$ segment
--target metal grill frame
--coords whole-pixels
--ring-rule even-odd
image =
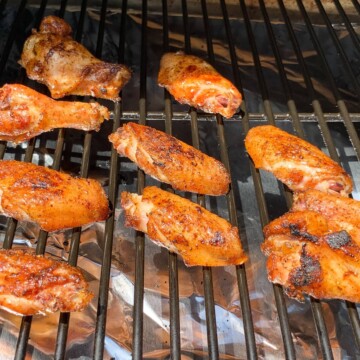
[[[104,252],[101,274],[93,355],[94,359],[102,359],[104,351],[104,340],[106,332],[106,316],[108,297],[114,224],[114,212],[106,222]],[[321,104],[317,97],[307,65],[304,59],[290,18],[282,0],[278,0],[278,5],[289,35],[291,46],[295,53],[301,69],[314,112],[330,155],[334,160],[340,161]],[[136,254],[133,326],[133,359],[143,359],[143,336],[144,262],[145,247],[144,234],[137,233],[135,244]],[[339,115],[345,126],[358,158],[360,158],[360,145],[359,138],[346,104],[339,91],[326,58],[302,1],[296,0],[297,4],[319,58],[326,73],[339,110]],[[286,98],[289,113],[295,131],[298,136],[305,138],[304,132],[296,102],[291,90],[267,8],[264,0],[259,0],[259,10],[266,27],[272,50]],[[179,288],[177,262],[177,256],[169,252],[168,263],[169,268],[170,328],[170,349],[172,360],[181,358],[179,300]],[[269,124],[276,125],[276,115],[273,111],[269,95],[268,85],[265,78],[247,6],[244,0],[239,0],[239,7],[245,24],[264,108],[264,116]],[[246,343],[246,359],[254,359],[258,358],[248,289],[245,264],[236,267],[239,296],[241,305]],[[203,274],[209,359],[218,359],[219,355],[211,268],[203,267]],[[140,84],[138,115],[140,124],[146,124],[149,114],[147,110],[147,55],[146,51],[147,37],[148,3],[144,0],[142,6]],[[287,359],[295,359],[296,355],[286,307],[286,300],[281,287],[275,284],[273,288],[282,334],[285,354]],[[352,80],[356,95],[360,97],[360,86],[323,6],[320,0],[314,0],[321,16],[347,73],[348,77]],[[311,299],[311,306],[323,359],[332,359],[333,356],[324,318],[321,301]],[[241,81],[227,7],[225,0],[219,0],[233,72],[233,78],[237,87],[244,93]],[[5,71],[7,60],[21,25],[21,17],[27,5],[27,0],[20,0],[16,18],[12,25],[0,59],[0,74]],[[270,220],[259,173],[249,161],[253,180],[262,227]],[[66,345],[70,314],[62,313],[59,318],[58,333],[54,355],[55,359],[66,359]],[[15,359],[24,359],[31,329],[32,317],[26,316],[22,319],[16,350]],[[117,195],[119,157],[113,148],[110,161],[109,194],[110,207],[114,208]],[[217,127],[221,158],[227,169],[231,171],[225,135],[223,117],[215,116]],[[209,62],[214,64],[215,60],[206,0],[201,0],[200,4],[203,16]],[[119,54],[118,62],[124,63],[126,16],[129,7],[127,0],[122,0],[121,5]],[[101,5],[99,28],[96,50],[96,56],[101,58],[108,1],[104,0]],[[351,321],[356,346],[360,348],[360,326],[359,317],[355,304],[346,302],[349,317]],[[187,0],[181,0],[183,22],[185,51],[191,54],[191,40]],[[335,0],[336,8],[347,29],[356,48],[360,51],[360,41],[339,0]],[[81,165],[80,176],[84,177],[88,175],[92,133],[88,131],[84,138],[84,151]],[[81,229],[76,227],[73,231],[68,263],[75,266],[77,261]],[[172,134],[172,124],[173,114],[170,94],[164,91],[165,132]],[[58,131],[53,168],[59,170],[66,135],[66,131],[62,129]],[[162,0],[163,26],[163,48],[165,53],[169,48],[168,0]],[[190,109],[191,130],[193,146],[199,148],[198,115],[195,109]],[[16,220],[9,218],[3,248],[11,248],[17,224]],[[227,197],[230,221],[234,226],[238,226],[234,193],[231,189]],[[81,10],[75,39],[81,42],[88,3],[84,0],[81,5]],[[113,110],[113,130],[117,129],[126,116],[123,112],[121,103],[115,103]],[[242,107],[242,125],[245,132],[249,131],[251,122],[245,97]],[[37,241],[36,253],[42,255],[45,251],[47,233],[42,230]],[[41,0],[33,28],[38,27],[47,7],[47,0]],[[24,161],[32,162],[36,139],[31,139],[27,146]],[[145,177],[143,172],[138,170],[138,192],[141,193],[145,185]],[[68,1],[62,0],[56,15],[64,17]],[[0,158],[3,158],[6,151],[6,143],[0,142]],[[292,201],[289,194],[284,188],[284,193],[289,207]],[[203,196],[198,196],[198,203],[204,206],[206,201]],[[26,84],[26,77],[23,71],[20,75],[20,81]],[[354,7],[360,13],[360,4],[353,0]],[[0,2],[0,11],[6,6],[6,0]]]

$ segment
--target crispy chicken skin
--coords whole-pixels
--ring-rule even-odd
[[[222,163],[187,144],[167,134],[147,126],[140,125],[133,123],[128,123],[109,136],[110,140],[119,154],[126,156],[152,177],[169,184],[175,189],[210,195],[222,195],[228,192],[230,180],[230,176]]]
[[[88,286],[80,270],[63,262],[55,260],[23,250],[6,250],[2,249],[0,252],[0,307],[10,312],[21,315],[32,315],[50,313],[58,311],[67,312],[79,311],[84,309],[93,298],[93,294],[88,290]]]
[[[105,192],[97,181],[89,179],[75,178],[69,175],[34,164],[10,160],[1,160],[0,165],[0,212],[6,216],[12,217],[18,220],[35,222],[45,231],[53,231],[80,226],[93,222],[105,220],[109,213],[108,201]]]
[[[352,181],[349,175],[345,172],[343,168],[316,147],[305,141],[273,126],[269,125],[253,127],[248,133],[245,140],[245,147],[253,161],[256,168],[260,168],[271,172],[281,181],[294,191],[313,189],[348,196],[352,190]]]
[[[25,41],[20,63],[25,69],[29,78],[44,84],[49,88],[52,97],[56,99],[69,95],[90,95],[96,97],[116,101],[120,100],[119,93],[124,85],[128,82],[131,76],[131,72],[125,65],[104,62],[96,58],[83,46],[71,38],[71,27],[62,19],[55,16],[47,16],[42,21],[39,32],[33,31],[33,34]]]
[[[360,285],[359,281],[360,271],[360,247],[353,240],[348,232],[328,223],[327,219],[320,214],[312,211],[299,211],[286,214],[264,227],[265,241],[262,245],[262,250],[268,258],[267,263],[268,276],[270,281],[282,285],[289,296],[303,302],[303,294],[307,294],[319,299],[342,299],[355,302],[360,302]]]
[[[227,118],[231,118],[238,109],[242,100],[242,96],[234,85],[228,80],[221,75],[209,64],[205,61],[193,55],[186,55],[180,51],[176,53],[167,53],[163,55],[160,64],[160,70],[158,76],[158,81],[159,85],[165,87],[174,97],[180,103],[190,105],[194,107],[210,113],[218,113]]]
[[[341,197],[337,195],[323,193],[316,190],[310,190],[305,192],[299,192],[294,194],[294,199],[291,211],[305,211],[307,210],[314,211],[320,214],[333,226],[346,231],[357,245],[360,246],[360,202],[350,198]]]
[[[107,108],[97,103],[67,102],[63,101],[56,101],[25,86],[18,84],[6,84],[0,90],[0,140],[9,141],[15,143],[19,143],[47,131],[61,127],[78,129],[86,131],[93,130],[99,130],[101,124],[105,119],[109,119],[110,114]]]
[[[188,200],[155,187],[145,187],[142,196],[126,192],[121,193],[121,205],[125,212],[125,225],[146,233],[152,241],[182,256],[186,266],[222,266],[243,264],[248,258],[243,252],[237,228],[233,227],[230,223],[196,204]]]

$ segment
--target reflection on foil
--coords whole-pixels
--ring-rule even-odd
[[[254,327],[259,359],[276,359],[285,358],[281,333],[271,284],[267,280],[264,257],[259,247],[263,238],[248,158],[244,149],[244,130],[239,120],[225,122],[225,128],[241,236],[244,247],[249,254],[249,260],[246,266]],[[134,231],[124,228],[123,214],[117,200],[115,212],[116,217],[105,344],[105,360],[112,358],[122,360],[131,358],[135,270]],[[146,240],[145,259],[144,330],[143,359],[170,359],[170,321],[168,252]],[[181,359],[194,359],[207,358],[208,350],[202,268],[186,268],[180,258],[178,262]],[[220,359],[246,359],[245,339],[236,273],[234,266],[212,269]],[[301,359],[313,359],[321,356],[309,300],[303,304],[287,299],[286,303],[297,357]],[[66,359],[92,359],[97,303],[97,296],[84,312],[71,314]],[[82,269],[94,293],[98,292],[104,241],[104,222],[82,228],[78,265]],[[335,359],[356,358],[359,354],[347,336],[351,330],[344,302],[323,302],[323,309]],[[232,19],[231,23],[245,95],[250,111],[262,111],[262,101],[255,77],[253,62],[243,23]],[[134,71],[134,77],[124,90],[123,103],[125,111],[136,111],[138,104],[140,57],[139,34],[141,30],[141,17],[130,13],[127,20],[126,62]],[[158,61],[162,53],[162,16],[150,14],[149,18],[148,53],[148,89],[152,95],[148,100],[149,111],[163,111],[163,91],[156,84]],[[33,317],[27,358],[50,359],[54,353],[59,317],[59,313],[43,317]],[[300,23],[296,28],[314,83],[325,111],[333,111],[335,107],[324,73],[317,71],[317,58],[306,35],[304,25]],[[111,130],[110,120],[100,132],[93,134],[91,163],[89,177],[98,178],[106,187],[110,155],[107,137]],[[359,196],[360,168],[343,124],[334,122],[329,124],[343,166],[355,179],[355,196]],[[259,41],[258,48],[266,77],[272,88],[271,94],[274,111],[287,112],[286,104],[277,69],[267,41]],[[294,54],[284,45],[281,49],[284,62],[299,108],[312,112],[308,95]],[[0,310],[1,330],[0,345],[2,359],[13,359],[21,318]],[[67,131],[61,170],[77,174],[81,163],[83,134],[78,131]],[[261,173],[265,196],[271,218],[277,217],[286,211],[282,190],[271,175]],[[211,23],[213,29],[215,54],[219,71],[231,78],[230,61],[221,19],[214,19]],[[208,117],[199,117],[199,132],[201,149],[212,156],[219,158],[216,122]],[[103,58],[109,61],[117,61],[119,12],[109,12],[107,18]],[[66,260],[71,243],[72,230],[49,234],[46,251],[49,255]],[[57,132],[39,136],[32,161],[48,166],[53,164],[52,156]],[[174,103],[173,110],[182,114],[173,120],[173,134],[184,141],[191,143],[188,107]],[[39,230],[34,224],[19,223],[14,241],[14,245],[35,248]],[[119,178],[119,191],[136,191],[136,166],[122,157]],[[195,54],[206,57],[206,42],[201,18],[190,18],[192,32],[198,34],[192,37],[192,47]],[[96,10],[86,13],[84,44],[90,49],[95,47],[99,17]],[[171,49],[184,48],[184,41],[181,16],[169,17]],[[9,65],[2,81],[15,82],[19,69],[17,62],[24,39],[19,39],[16,49],[11,53]],[[314,118],[309,118],[303,127],[309,140],[324,149],[321,135]],[[207,208],[226,218],[228,214],[225,198],[206,198]],[[359,104],[355,101],[349,83],[341,83],[341,92],[347,99],[351,110],[359,110]],[[17,147],[8,147],[4,158],[22,159],[26,147],[25,143]],[[340,83],[342,74],[336,54],[330,53],[331,65]],[[262,22],[253,24],[257,39],[265,38],[266,30]],[[274,28],[282,44],[286,44],[284,24],[278,23]],[[9,6],[3,16],[9,20],[0,24],[12,24],[15,13]],[[148,124],[164,131],[163,117],[159,116]],[[78,10],[64,16],[74,27],[77,22]],[[290,132],[292,128],[290,119],[283,117],[278,124]],[[30,31],[34,15],[34,9],[27,11],[26,22]],[[316,31],[321,38],[326,36],[325,27],[319,26]],[[335,29],[347,42],[342,25]],[[0,225],[3,240],[6,219]],[[146,184],[160,185],[147,177]],[[324,47],[329,46],[327,37],[323,41]],[[264,120],[261,116],[254,123],[259,124]],[[137,120],[129,115],[124,120]],[[5,35],[7,31],[0,31],[0,38]]]

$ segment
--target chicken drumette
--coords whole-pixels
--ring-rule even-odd
[[[25,86],[18,84],[6,84],[0,90],[0,140],[10,141],[14,143],[20,143],[44,132],[50,131],[55,128],[73,128],[86,131],[93,130],[99,130],[101,123],[110,116],[108,109],[95,102],[91,103],[60,101],[56,101]]]

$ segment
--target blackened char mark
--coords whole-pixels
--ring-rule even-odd
[[[351,241],[351,238],[347,231],[343,230],[341,231],[332,233],[325,236],[325,239],[329,246],[333,249],[339,249],[344,246],[348,245]]]
[[[298,225],[294,224],[290,224],[289,226],[291,235],[303,238],[310,241],[314,243],[317,243],[318,241],[318,237],[304,231],[300,231]]]
[[[307,254],[306,249],[307,244],[303,244],[301,252],[300,263],[300,267],[295,269],[290,273],[289,280],[295,287],[299,287],[306,286],[319,282],[321,278],[322,273],[320,263],[316,257]]]

